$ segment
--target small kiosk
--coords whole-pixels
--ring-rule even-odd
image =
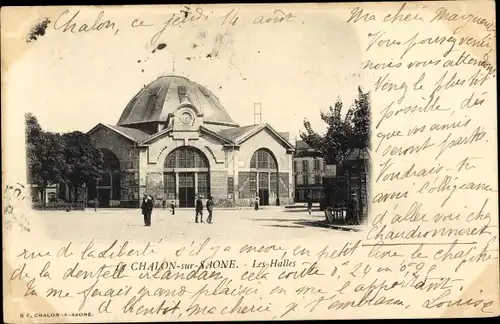
[[[368,213],[370,190],[370,152],[368,148],[361,149],[357,148],[350,151],[347,157],[344,161],[343,165],[345,169],[348,180],[347,186],[349,194],[353,190],[357,193],[359,205],[360,217],[359,221],[362,223],[366,220]]]

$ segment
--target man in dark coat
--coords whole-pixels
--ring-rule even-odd
[[[307,207],[309,215],[311,215],[312,210],[312,206],[313,202],[312,201],[312,196],[310,192],[307,198]]]
[[[151,225],[151,217],[154,204],[153,205],[153,200],[149,195],[145,194],[141,205],[142,214],[144,215],[144,220],[145,226],[150,227]]]
[[[351,220],[353,224],[359,224],[359,203],[358,198],[356,192],[353,191],[351,194],[350,204],[351,214]]]
[[[174,215],[175,215],[175,203],[173,200],[171,203],[171,214]]]
[[[258,192],[255,198],[254,205],[254,210],[259,210],[260,203],[260,199],[258,195]]]
[[[201,198],[203,197],[199,196],[198,197],[196,201],[195,208],[196,212],[195,221],[195,223],[198,223],[198,217],[199,215],[201,219],[201,223],[203,223],[203,203]]]
[[[208,213],[209,214],[207,219],[207,223],[212,224],[212,218],[214,202],[213,203],[213,198],[211,195],[207,201],[206,206]]]

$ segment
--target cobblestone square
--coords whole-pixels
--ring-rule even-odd
[[[38,211],[46,231],[50,238],[63,241],[85,242],[93,239],[97,241],[108,241],[112,239],[126,240],[142,242],[167,237],[172,240],[196,240],[209,237],[231,241],[248,239],[252,240],[261,239],[291,240],[318,239],[328,242],[333,236],[337,239],[341,236],[346,238],[351,237],[353,233],[336,230],[323,226],[322,222],[325,218],[324,213],[319,211],[313,211],[312,215],[308,214],[306,210],[286,211],[282,208],[270,208],[257,211],[249,209],[238,210],[216,209],[213,216],[213,224],[201,223],[195,224],[194,219],[195,214],[194,209],[177,209],[174,216],[167,210],[157,209],[153,210],[152,227],[144,227],[143,218],[139,209],[101,209],[96,212],[92,208],[85,211]],[[208,215],[204,210],[204,221]]]

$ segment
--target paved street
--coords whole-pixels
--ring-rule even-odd
[[[329,239],[341,236],[348,237],[355,233],[336,230],[326,227],[321,223],[324,219],[324,212],[314,211],[310,216],[305,209],[286,211],[282,208],[269,208],[256,211],[250,209],[238,210],[216,210],[213,219],[214,224],[194,224],[194,210],[178,209],[175,215],[171,215],[168,210],[164,211],[160,209],[154,210],[151,229],[143,226],[143,218],[138,209],[127,209],[115,210],[109,209],[78,211],[38,211],[47,233],[52,238],[59,240],[87,241],[92,238],[98,241],[114,239],[141,241],[153,240],[168,236],[173,240],[182,239],[197,239],[209,236],[215,238],[234,240],[249,238],[271,238],[279,240],[312,238],[319,239]]]

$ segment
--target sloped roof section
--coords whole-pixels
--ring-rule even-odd
[[[86,133],[91,134],[103,127],[116,133],[123,137],[124,137],[134,142],[138,143],[146,139],[151,136],[151,135],[141,130],[137,129],[112,125],[99,123]]]
[[[290,133],[288,132],[279,132],[279,135],[288,141],[290,141]]]
[[[235,143],[231,140],[223,136],[222,136],[217,132],[216,132],[209,128],[204,126],[200,126],[200,132],[202,132],[220,140],[225,144],[233,144]]]
[[[304,150],[308,150],[312,148],[303,140],[298,140],[296,143],[296,149],[297,151]]]
[[[218,132],[217,134],[233,142],[240,137],[254,129],[255,129],[259,127],[259,125],[250,125],[246,126],[227,129]]]
[[[298,157],[321,157],[321,153],[317,150],[308,145],[304,140],[298,140],[296,141],[295,150],[295,156]]]
[[[109,125],[107,124],[106,126],[113,129],[118,132],[124,133],[125,134],[136,141],[137,142],[141,142],[145,140],[151,136],[150,134],[143,131],[139,129],[132,128],[113,125]]]
[[[266,124],[251,125],[223,130],[218,132],[217,134],[231,142],[237,145],[241,144],[256,134],[265,129],[267,129],[282,141],[289,149],[294,150],[293,144],[292,146],[286,137],[285,139],[282,134],[275,131],[269,124],[265,123]]]

